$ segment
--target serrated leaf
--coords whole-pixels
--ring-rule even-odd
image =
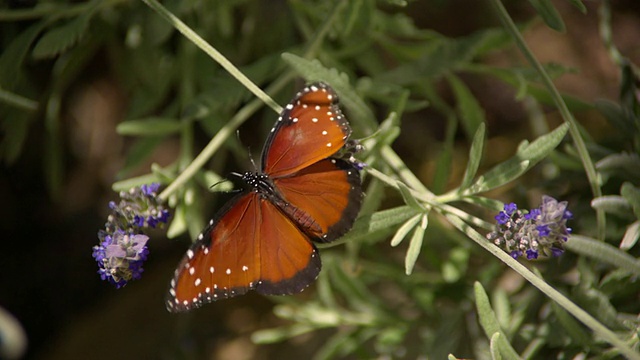
[[[565,26],[563,20],[551,1],[552,0],[529,0],[529,1],[548,26],[553,29],[559,32],[565,32]]]
[[[484,111],[475,97],[464,83],[456,76],[450,73],[446,78],[449,82],[456,98],[456,108],[459,114],[463,128],[467,135],[468,139],[471,139],[476,132],[479,126],[485,122],[485,118]]]
[[[421,218],[421,213],[413,217],[405,222],[396,232],[390,243],[392,247],[399,245],[409,232],[420,222]]]
[[[164,136],[179,132],[182,129],[183,123],[176,119],[170,118],[151,117],[149,118],[139,119],[133,120],[129,120],[122,122],[117,126],[116,130],[120,135],[131,136]]]
[[[484,147],[485,135],[485,126],[484,122],[479,125],[472,142],[469,153],[469,159],[463,178],[460,188],[462,190],[468,188],[471,184],[476,174],[480,164]]]
[[[420,226],[416,226],[413,233],[405,259],[405,273],[410,276],[412,272],[421,250],[425,232],[428,224],[428,217],[426,213],[421,216],[421,222]]]
[[[637,243],[640,236],[640,220],[633,223],[627,227],[627,229],[619,246],[620,249],[624,251],[631,249]]]
[[[520,357],[508,341],[501,328],[489,301],[489,299],[483,287],[479,282],[475,282],[474,287],[476,306],[480,323],[487,337],[488,338],[493,339],[494,334],[498,333],[502,336],[496,339],[496,346],[502,355],[509,359],[520,359]]]
[[[65,51],[76,44],[80,39],[85,31],[94,12],[87,12],[70,21],[69,21],[62,25],[54,28],[46,32],[37,42],[32,52],[32,56],[36,59],[41,59],[53,57]]]

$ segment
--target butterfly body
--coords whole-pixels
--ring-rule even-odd
[[[363,194],[358,170],[352,161],[342,159],[338,154],[345,145],[350,134],[350,128],[337,104],[337,96],[327,84],[319,83],[306,87],[286,106],[267,139],[262,156],[261,172],[245,172],[241,178],[248,188],[228,202],[198,237],[177,268],[170,286],[167,307],[170,312],[186,311],[206,303],[243,294],[250,290],[267,295],[284,295],[300,292],[316,279],[321,269],[320,257],[313,242],[330,242],[343,235],[351,228],[360,208]]]

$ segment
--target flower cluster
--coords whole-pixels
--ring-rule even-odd
[[[506,204],[503,209],[495,218],[497,222],[495,230],[487,234],[487,238],[503,249],[516,259],[521,256],[525,256],[530,260],[537,259],[540,254],[548,256],[560,256],[564,251],[564,244],[570,235],[571,229],[566,226],[566,221],[572,218],[572,213],[568,210],[566,201],[560,202],[549,196],[543,195],[541,207],[529,211],[518,210],[516,203]]]
[[[112,283],[119,289],[132,279],[139,279],[143,271],[142,264],[146,259],[149,251],[146,245],[149,237],[143,234],[144,229],[156,227],[160,224],[167,223],[170,213],[158,202],[156,193],[159,187],[157,183],[134,188],[127,192],[120,192],[120,203],[110,202],[108,207],[112,210],[104,229],[98,232],[99,245],[93,247],[93,258],[97,261],[101,278]]]

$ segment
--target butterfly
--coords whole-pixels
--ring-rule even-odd
[[[186,253],[177,268],[170,286],[166,302],[167,309],[171,312],[187,311],[211,302],[244,294],[251,290],[267,295],[285,295],[301,292],[316,279],[321,269],[320,256],[314,243],[328,243],[344,235],[353,225],[361,206],[363,195],[358,163],[343,153],[354,143],[349,138],[352,130],[338,105],[338,96],[329,85],[321,82],[309,85],[299,92],[283,110],[267,139],[262,152],[260,172],[239,173],[247,188],[227,203],[215,216]]]

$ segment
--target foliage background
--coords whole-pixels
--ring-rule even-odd
[[[495,300],[509,302],[506,327],[514,346],[521,352],[534,339],[543,342],[534,357],[570,357],[581,352],[596,357],[616,356],[577,325],[578,334],[560,335],[553,330],[566,325],[550,308],[549,301],[501,263],[443,223],[432,221],[413,275],[405,278],[403,265],[407,244],[392,249],[387,239],[356,247],[340,246],[322,251],[325,269],[343,269],[349,277],[361,277],[376,298],[368,307],[352,303],[355,295],[337,285],[339,314],[374,314],[375,321],[362,323],[341,317],[339,324],[268,345],[252,343],[251,335],[257,330],[292,324],[283,318],[288,310],[305,310],[323,290],[312,288],[293,300],[281,299],[274,316],[272,300],[253,294],[207,306],[183,317],[167,314],[163,302],[167,283],[191,235],[168,241],[155,234],[143,279],[117,291],[99,280],[90,252],[113,199],[112,182],[148,172],[151,165],[184,167],[252,95],[142,2],[117,0],[78,2],[13,0],[0,4],[0,73],[2,138],[1,223],[4,247],[0,254],[0,305],[19,318],[29,337],[29,358],[212,358],[221,359],[303,357],[445,357],[449,352],[461,357],[481,357],[489,347],[475,316],[473,283],[480,280]],[[346,73],[379,121],[387,117],[405,90],[412,91],[401,118],[401,133],[392,145],[410,169],[436,194],[458,185],[465,169],[475,120],[485,122],[488,136],[480,173],[511,156],[522,139],[532,140],[563,122],[501,25],[489,1],[450,1],[353,1],[345,5],[319,45],[313,41],[339,1],[170,1],[163,3],[264,89],[280,75],[290,71],[280,54],[310,52],[326,66]],[[621,69],[599,30],[601,3],[585,1],[586,14],[569,1],[553,1],[565,24],[565,32],[556,32],[540,20],[530,2],[504,1],[539,61],[546,65],[586,133],[595,160],[617,151],[637,152],[637,145],[603,116],[609,105],[620,103]],[[546,279],[592,312],[611,311],[610,327],[626,335],[621,316],[632,322],[638,311],[638,283],[630,274],[607,272],[609,267],[570,253],[560,259],[534,263]],[[577,218],[574,231],[597,238],[588,182],[576,157],[566,147],[516,181],[491,192],[488,197],[534,207],[543,192],[568,201]],[[205,167],[220,174],[249,168],[247,145],[255,158],[276,115],[265,106],[250,118]],[[614,46],[634,65],[640,62],[640,5],[632,0],[611,2]],[[203,177],[189,187],[204,196],[186,210],[189,231],[196,233],[225,197],[205,193],[211,178]],[[607,240],[617,247],[629,218],[624,215],[610,217]],[[298,77],[272,95],[279,104],[285,104],[302,84]],[[148,133],[129,133],[117,124],[137,119],[149,120]],[[386,189],[380,209],[403,204],[397,192]],[[605,194],[618,194],[622,179],[606,182]],[[368,134],[366,122],[351,119],[357,136]],[[175,119],[189,122],[191,131],[176,132]],[[325,276],[316,286],[335,285],[336,277]],[[267,334],[287,338],[286,330]],[[578,284],[586,291],[570,293]],[[386,321],[381,314],[398,316]],[[296,319],[304,326],[304,313]],[[637,257],[637,246],[629,251]]]

